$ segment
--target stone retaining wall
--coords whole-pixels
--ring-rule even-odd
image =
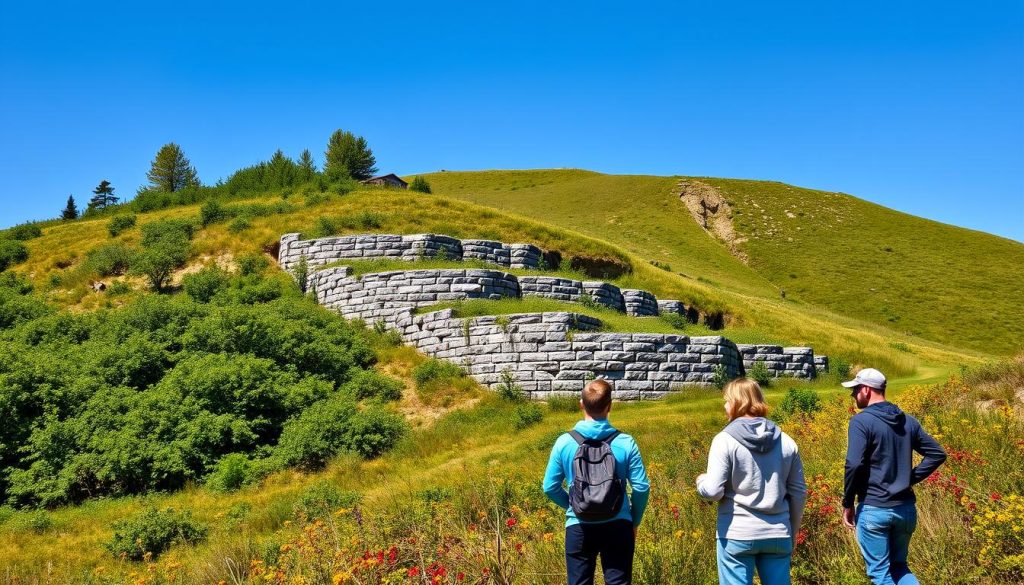
[[[759,344],[739,344],[737,347],[742,357],[744,368],[747,372],[757,362],[763,362],[773,377],[786,376],[800,378],[814,378],[817,370],[817,362],[812,349],[805,347],[784,347],[775,345]],[[823,369],[827,369],[827,358],[821,355],[822,361]]]
[[[332,237],[300,241],[298,233],[290,233],[281,236],[278,257],[279,264],[286,270],[294,270],[302,257],[306,257],[307,266],[311,268],[345,259],[360,260],[382,258],[413,261],[418,258],[443,256],[453,260],[475,259],[506,267],[520,269],[534,269],[540,267],[542,251],[531,244],[507,244],[495,241],[471,239],[461,240],[444,235],[430,234],[404,235],[372,234]]]
[[[577,313],[559,312],[480,317],[465,319],[457,318],[451,309],[415,316],[408,312],[398,318],[396,323],[404,338],[426,354],[458,364],[482,384],[495,388],[507,374],[534,398],[546,398],[554,394],[577,394],[591,379],[604,378],[612,384],[615,398],[621,400],[657,398],[683,385],[711,385],[716,367],[722,366],[730,377],[742,374],[740,356],[735,345],[721,336],[691,337],[683,335],[587,332],[600,326],[598,320]]]

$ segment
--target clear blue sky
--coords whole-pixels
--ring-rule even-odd
[[[658,5],[648,2],[484,2],[238,3],[206,2],[71,3],[5,2],[0,11],[0,225],[56,216],[70,193],[83,204],[101,178],[111,180],[121,197],[135,194],[158,147],[177,141],[209,184],[280,149],[293,157],[308,146],[320,161],[330,131],[344,127],[368,138],[382,171],[406,174],[442,169],[578,167],[613,173],[678,174],[767,179],[849,193],[903,211],[1024,241],[1024,2],[675,2]]]

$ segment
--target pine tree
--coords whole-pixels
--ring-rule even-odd
[[[199,186],[198,175],[188,159],[178,145],[174,143],[169,143],[161,147],[151,165],[151,169],[146,175],[154,189],[165,192],[173,192],[188,187]]]
[[[298,173],[298,167],[294,161],[284,155],[283,151],[278,148],[265,168],[265,179],[268,185],[273,188],[279,188],[293,185],[296,181],[296,176]]]
[[[113,196],[114,189],[108,180],[102,180],[98,186],[93,191],[94,195],[91,199],[88,205],[88,209],[103,209],[118,202],[119,198]]]
[[[324,172],[331,181],[347,178],[359,180],[370,178],[378,170],[375,166],[375,158],[365,139],[349,132],[338,129],[334,132],[330,138],[325,156]]]
[[[310,182],[315,178],[317,170],[311,152],[306,148],[300,155],[298,163],[300,176],[303,182]]]
[[[62,212],[60,217],[64,220],[73,220],[78,218],[79,212],[75,203],[73,196],[69,195],[66,206]]]

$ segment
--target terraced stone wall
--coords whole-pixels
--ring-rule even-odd
[[[742,374],[740,356],[735,345],[721,336],[691,337],[680,335],[594,332],[600,324],[596,319],[576,313],[560,312],[480,317],[468,319],[457,318],[452,310],[445,310],[414,316],[407,310],[395,320],[404,339],[428,355],[457,363],[482,384],[493,388],[502,383],[505,371],[534,398],[545,398],[553,394],[577,394],[591,379],[604,378],[612,384],[615,398],[621,400],[657,398],[683,385],[710,385],[715,377],[715,368],[721,365],[730,377]]]

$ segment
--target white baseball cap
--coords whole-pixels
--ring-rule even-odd
[[[841,385],[848,388],[853,388],[860,385],[864,385],[879,390],[884,390],[886,387],[886,378],[879,370],[872,368],[866,368],[859,371],[856,375],[854,379],[846,382],[842,382]]]

